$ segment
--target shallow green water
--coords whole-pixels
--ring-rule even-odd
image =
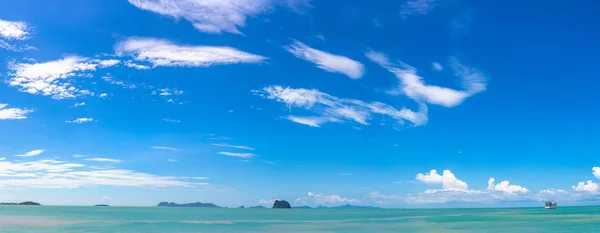
[[[486,232],[508,232],[512,233],[543,232],[600,232],[600,207],[561,207],[555,210],[545,210],[541,208],[483,209],[423,209],[401,210],[346,210],[324,209],[224,209],[189,208],[123,207],[74,207],[52,206],[0,206],[0,232],[148,232],[321,232]]]

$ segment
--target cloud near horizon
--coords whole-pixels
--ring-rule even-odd
[[[93,186],[114,186],[137,187],[172,187],[193,188],[208,189],[212,188],[211,184],[194,182],[184,181],[177,177],[169,176],[163,176],[123,169],[93,169],[83,164],[50,159],[27,162],[20,162],[0,161],[0,176],[5,178],[0,180],[0,187],[6,188],[11,187],[45,188],[58,189],[64,188],[69,189]]]

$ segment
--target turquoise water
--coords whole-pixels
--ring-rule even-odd
[[[346,210],[324,209],[226,209],[186,208],[128,207],[75,207],[53,206],[0,206],[0,232],[38,232],[42,233],[57,232],[229,232],[377,232],[499,232],[507,233],[548,232],[600,232],[600,207],[561,207],[555,210],[545,210],[541,208],[471,209],[422,209],[400,210]]]

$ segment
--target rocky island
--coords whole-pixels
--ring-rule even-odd
[[[28,201],[24,202],[18,203],[0,203],[0,205],[33,205],[40,206],[41,204],[36,202]]]
[[[109,205],[105,204],[97,204],[99,205],[95,205],[93,206],[100,207],[109,207]]]
[[[205,203],[197,202],[193,203],[179,204],[172,202],[161,202],[156,206],[161,207],[191,207],[210,208],[223,208],[221,207],[216,205],[212,203]]]
[[[291,207],[290,203],[284,200],[275,200],[275,201],[272,208],[284,208],[291,209]]]

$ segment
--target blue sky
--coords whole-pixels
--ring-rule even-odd
[[[568,204],[594,204],[598,198],[600,173],[597,143],[600,131],[595,57],[600,51],[596,2],[547,1],[441,1],[433,0],[379,1],[374,5],[364,1],[280,0],[193,0],[36,1],[0,2],[0,71],[3,81],[0,87],[0,200],[13,201],[33,200],[55,205],[85,205],[103,203],[115,205],[154,205],[160,201],[190,202],[201,201],[226,206],[269,204],[276,198],[288,199],[294,205],[375,205],[393,207],[535,205],[549,198]]]

